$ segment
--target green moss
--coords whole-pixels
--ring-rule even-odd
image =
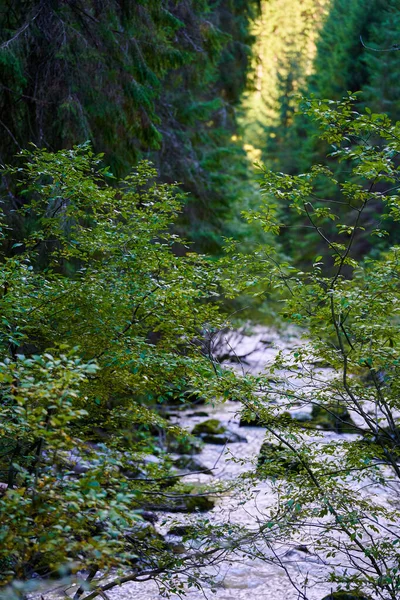
[[[226,428],[216,419],[209,419],[201,423],[195,425],[192,431],[192,435],[206,434],[210,434],[215,435],[222,434],[226,432]]]
[[[311,417],[312,418],[308,425],[306,422],[305,426],[309,425],[311,427],[317,427],[326,431],[333,431],[340,434],[349,433],[357,433],[358,430],[351,417],[346,407],[336,404],[332,404],[325,407],[320,405],[313,405]]]
[[[269,442],[264,442],[260,450],[257,466],[257,470],[259,475],[275,477],[281,477],[288,473],[298,473],[301,469],[301,461],[287,448],[280,444],[273,444]]]

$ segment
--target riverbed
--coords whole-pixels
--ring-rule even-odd
[[[202,590],[188,589],[186,597],[191,600],[203,600],[207,598],[219,600],[297,600],[300,596],[289,579],[286,570],[268,562],[268,550],[265,549],[266,560],[239,555],[231,556],[216,567],[207,569],[207,575],[213,575],[213,586],[205,585]],[[214,477],[203,475],[191,475],[187,480],[205,483],[219,481],[227,482],[237,479],[244,472],[255,468],[255,463],[265,436],[265,430],[260,427],[239,427],[241,405],[236,402],[227,402],[211,406],[202,407],[208,412],[208,417],[195,417],[191,408],[180,415],[178,422],[189,430],[197,423],[209,418],[215,418],[230,429],[246,437],[247,443],[229,443],[224,447],[207,443],[198,457],[202,464],[213,470]],[[283,333],[267,327],[255,326],[246,334],[233,334],[229,336],[228,343],[233,356],[245,358],[228,366],[242,372],[256,374],[263,371],[275,358],[278,351],[289,352],[301,342],[297,331],[290,329]],[[267,481],[256,481],[249,492],[226,494],[216,500],[216,507],[206,515],[214,523],[226,522],[237,523],[251,530],[255,530],[266,517],[269,508],[275,504],[276,496],[273,486]],[[291,577],[301,582],[308,573],[312,579],[321,575],[321,561],[300,544],[279,545],[274,550],[280,555],[290,571]],[[152,581],[126,584],[107,593],[110,600],[160,600],[166,596],[160,593],[157,584]],[[331,586],[312,583],[307,589],[307,599],[320,600],[332,590]],[[160,529],[165,534],[175,522],[188,522],[188,515],[163,514],[163,524]],[[347,437],[329,433],[327,439]]]

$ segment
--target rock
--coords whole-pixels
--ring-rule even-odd
[[[168,420],[172,418],[174,418],[175,419],[180,417],[179,413],[169,412],[163,412],[162,415],[163,418]]]
[[[308,547],[302,544],[295,546],[294,550],[307,554],[310,554]]]
[[[321,405],[313,405],[311,416],[311,421],[305,424],[305,426],[315,427],[327,431],[333,431],[339,434],[350,433],[358,433],[359,431],[351,418],[349,413],[346,407],[336,404],[332,404],[325,407]]]
[[[186,554],[187,550],[184,544],[180,543],[175,543],[169,542],[168,545],[168,550],[174,554],[177,555]]]
[[[195,525],[179,524],[181,525],[176,525],[171,528],[168,532],[168,535],[170,535],[182,537],[190,537],[195,535],[198,530],[198,529]]]
[[[204,486],[194,483],[187,483],[179,485],[179,488],[171,491],[163,497],[161,495],[155,504],[148,504],[142,509],[153,511],[190,513],[195,512],[205,512],[214,508],[215,502],[208,497],[208,491],[204,491]]]
[[[196,411],[187,415],[189,417],[207,417],[210,415],[207,412],[203,411]]]
[[[232,443],[246,443],[247,439],[244,437],[230,430],[229,430],[216,419],[209,419],[196,425],[192,430],[192,434],[198,436],[203,442],[208,443],[223,445],[229,442]]]
[[[326,596],[321,600],[373,600],[369,597],[364,594],[357,591],[336,591]]]
[[[174,461],[174,466],[179,469],[192,472],[202,472],[206,474],[213,475],[213,472],[202,464],[202,463],[189,455],[183,455]]]
[[[153,512],[143,510],[139,510],[138,513],[142,518],[143,520],[152,524],[153,524],[159,520],[159,517]]]
[[[196,424],[193,429],[192,432],[193,435],[206,434],[221,434],[225,432],[226,428],[216,419],[209,419],[201,423]]]
[[[168,504],[152,505],[147,508],[154,510],[165,512],[193,513],[198,512],[206,512],[213,509],[215,505],[215,502],[204,495],[195,495],[187,494],[189,495],[176,496],[176,498],[168,498]]]
[[[264,442],[261,447],[258,459],[257,468],[259,472],[266,476],[279,477],[284,476],[286,472],[293,473],[298,473],[301,469],[301,461],[286,447],[282,444],[273,444],[269,442]]]
[[[192,494],[194,495],[188,495],[183,498],[178,499],[175,505],[169,506],[168,510],[174,512],[206,512],[214,508],[215,502],[206,496],[198,495]]]
[[[227,443],[247,443],[247,438],[227,429],[224,433],[220,434],[199,434],[203,442],[212,444],[223,445]]]

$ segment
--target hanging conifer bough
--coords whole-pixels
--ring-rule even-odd
[[[186,208],[186,230],[189,222],[195,242],[215,250],[221,245],[221,230],[231,218],[231,205],[242,200],[251,187],[247,182],[246,157],[239,144],[230,138],[237,131],[233,106],[238,101],[245,82],[250,40],[247,25],[258,3],[226,0],[216,4],[206,0],[174,2],[167,0],[124,1],[118,0],[67,0],[59,2],[26,0],[17,3],[5,0],[0,11],[0,162],[9,162],[17,152],[31,142],[54,151],[90,140],[96,152],[105,152],[107,162],[117,176],[125,175],[140,157],[151,158],[164,180],[181,182],[194,199]],[[222,168],[228,157],[230,165]],[[214,174],[222,170],[220,179]]]

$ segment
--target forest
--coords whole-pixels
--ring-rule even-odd
[[[0,0],[0,600],[162,600],[249,600],[400,600],[400,315],[400,97],[400,2],[393,0]]]

